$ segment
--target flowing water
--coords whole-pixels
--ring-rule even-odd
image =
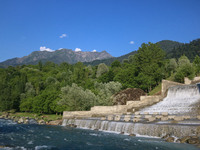
[[[52,126],[32,124],[27,125],[21,124],[16,124],[8,120],[0,119],[0,147],[5,146],[7,147],[1,149],[15,150],[33,150],[44,150],[48,149],[63,150],[77,150],[81,149],[86,150],[142,150],[170,150],[168,149],[177,150],[197,150],[197,148],[192,145],[185,144],[171,143],[164,142],[163,140],[155,138],[132,137],[125,135],[116,134],[112,133],[89,130],[59,126]]]
[[[170,114],[181,115],[185,114],[190,115],[196,114],[200,113],[198,111],[200,107],[200,96],[199,89],[197,85],[183,85],[181,86],[177,86],[171,87],[168,89],[168,93],[166,98],[165,98],[160,102],[154,105],[145,108],[140,111],[141,113],[145,112],[149,112],[151,114],[154,112],[160,112],[158,113],[167,112]]]
[[[153,124],[147,123],[142,123],[124,122],[108,121],[96,120],[76,119],[77,120],[71,119],[64,119],[63,122],[63,126],[71,125],[71,124],[75,125],[79,128],[85,129],[89,129],[103,131],[110,132],[127,134],[128,135],[133,134],[141,136],[161,137],[166,135],[167,134],[173,135],[173,136],[177,137],[190,136],[191,134],[195,134],[199,136],[200,136],[199,129],[200,131],[200,129],[199,125],[195,125],[189,124],[191,125],[179,124],[157,124],[151,123]]]

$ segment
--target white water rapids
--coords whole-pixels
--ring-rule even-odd
[[[190,115],[197,114],[200,106],[200,96],[199,89],[197,85],[185,85],[183,86],[176,86],[169,88],[168,93],[166,98],[165,98],[160,102],[154,105],[145,108],[140,111],[141,113],[148,112],[151,114],[154,112],[158,112],[160,113],[164,112],[168,112],[168,114],[181,115],[185,114]]]

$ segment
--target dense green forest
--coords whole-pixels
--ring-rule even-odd
[[[44,63],[40,62],[36,65],[26,65],[14,67],[9,67],[4,69],[0,69],[0,111],[15,109],[16,111],[42,113],[59,113],[65,110],[89,110],[92,106],[99,105],[112,105],[113,103],[110,97],[121,90],[127,88],[140,88],[148,93],[162,81],[160,80],[169,78],[175,81],[182,82],[185,76],[192,78],[200,73],[200,59],[197,55],[192,63],[184,54],[177,59],[174,58],[170,59],[166,59],[166,53],[162,50],[158,44],[149,43],[147,44],[143,43],[135,55],[129,55],[128,59],[124,59],[122,63],[117,60],[113,61],[110,67],[103,63],[96,66],[86,65],[80,62],[72,65],[65,62],[60,64],[59,65],[51,62]]]
[[[182,56],[183,55],[187,56],[191,61],[194,60],[195,56],[199,54],[200,54],[200,39],[197,39],[190,42],[191,43],[179,44],[178,46],[178,44],[174,47],[173,48],[173,49],[167,52],[167,58],[178,58]]]
[[[191,61],[193,61],[196,55],[199,55],[200,51],[200,39],[195,39],[197,40],[194,40],[189,43],[182,43],[174,41],[168,40],[163,40],[156,43],[157,44],[158,44],[161,49],[165,51],[166,55],[164,56],[168,59],[175,58],[177,59],[181,57],[183,55],[187,56],[190,60]],[[121,63],[125,60],[123,59],[128,59],[128,57],[137,53],[137,51],[133,51],[125,55],[119,57],[115,57],[102,60],[95,60],[91,62],[84,62],[85,65],[92,65],[94,66],[99,64],[100,63],[104,63],[109,66],[110,66],[113,61],[117,60],[121,62]]]

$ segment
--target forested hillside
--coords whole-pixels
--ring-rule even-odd
[[[171,51],[167,52],[167,56],[165,57],[170,58],[178,58],[183,55],[187,56],[192,62],[197,54],[199,57],[200,53],[200,39],[196,39],[198,40],[194,40],[189,43],[183,44],[182,44],[179,46],[174,47]]]
[[[92,106],[99,105],[114,105],[111,96],[123,89],[130,88],[140,88],[148,93],[162,81],[160,80],[169,78],[174,81],[183,82],[183,78],[186,76],[191,78],[200,73],[200,59],[197,55],[192,63],[185,55],[181,56],[178,60],[174,59],[166,59],[166,54],[157,44],[149,43],[146,44],[142,44],[137,53],[128,57],[128,59],[124,59],[122,63],[117,60],[113,61],[109,67],[103,63],[96,66],[86,65],[80,62],[72,65],[67,63],[56,64],[52,62],[48,62],[44,63],[40,62],[36,65],[26,65],[14,67],[9,67],[4,69],[0,69],[0,111],[15,109],[15,110],[25,112],[48,113],[56,113],[61,112],[64,110],[89,110]]]
[[[157,44],[159,45],[161,49],[165,51],[166,54],[166,58],[170,59],[171,58],[175,58],[177,59],[183,55],[187,56],[191,61],[193,61],[196,55],[200,55],[200,39],[196,39],[198,40],[193,40],[192,42],[188,43],[182,43],[174,41],[168,40],[163,40],[156,43]],[[115,57],[101,60],[95,60],[91,62],[87,62],[83,64],[90,65],[97,65],[101,63],[105,63],[105,64],[110,66],[113,61],[117,60],[121,62],[121,64],[124,60],[130,58],[128,57],[137,53],[137,51],[136,50],[129,53],[127,54],[119,57]]]

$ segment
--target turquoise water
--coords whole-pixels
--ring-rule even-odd
[[[0,146],[7,146],[1,149],[7,149],[11,150],[14,149],[19,150],[23,149],[32,150],[47,150],[45,149],[54,150],[81,150],[79,149],[88,150],[196,150],[199,149],[193,146],[194,145],[184,144],[172,143],[168,143],[160,139],[153,138],[135,137],[130,137],[130,136],[104,132],[73,128],[58,126],[52,126],[32,124],[26,125],[20,124],[16,124],[9,120],[0,119]]]

